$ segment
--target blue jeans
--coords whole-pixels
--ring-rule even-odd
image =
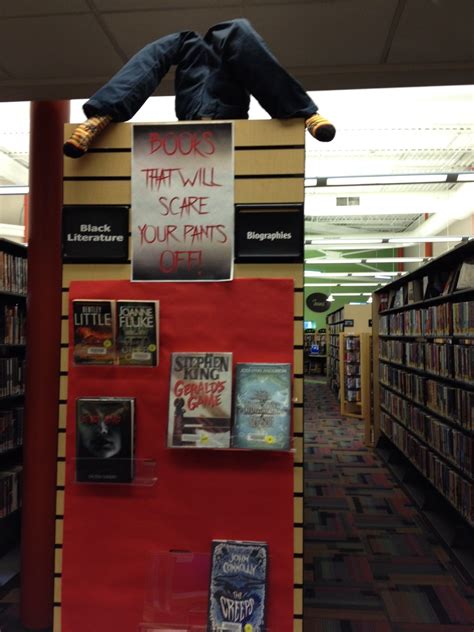
[[[147,45],[128,61],[110,81],[97,91],[82,107],[87,117],[97,114],[109,114],[116,123],[130,119],[153,93],[172,65],[176,65],[175,86],[175,107],[178,120],[217,119],[247,119],[251,94],[272,118],[306,118],[317,112],[317,107],[301,86],[278,62],[261,37],[246,19],[238,19],[218,24],[210,29],[204,37],[193,31],[185,31],[167,35]]]

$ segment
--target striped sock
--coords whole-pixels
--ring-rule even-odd
[[[77,127],[70,138],[65,143],[63,147],[63,151],[66,156],[73,158],[78,158],[84,155],[88,150],[93,141],[100,133],[112,120],[109,115],[95,115]]]
[[[315,138],[319,141],[324,142],[328,142],[332,141],[336,134],[336,130],[333,124],[329,120],[317,113],[306,120],[305,123],[307,131]]]

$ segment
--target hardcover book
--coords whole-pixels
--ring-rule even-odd
[[[75,365],[110,365],[115,363],[114,334],[114,300],[94,300],[78,299],[73,301],[73,339],[74,343],[73,354],[73,360]]]
[[[177,352],[171,354],[170,393],[169,402],[168,447],[196,448],[229,448],[232,404],[232,352]]]
[[[94,398],[85,397],[76,399],[76,482],[127,483],[133,480],[134,470],[134,398],[123,397],[100,397]]]
[[[291,365],[284,363],[237,363],[236,368],[236,392],[234,412],[234,425],[232,439],[232,446],[238,448],[274,450],[288,450],[290,446],[291,414]]]
[[[117,300],[117,349],[118,365],[123,366],[158,366],[158,344],[159,301]]]
[[[226,540],[214,540],[212,544],[208,618],[208,632],[265,632],[265,614],[268,559],[268,545],[263,542],[253,542]]]

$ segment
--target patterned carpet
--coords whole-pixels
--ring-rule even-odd
[[[449,553],[425,525],[417,510],[392,477],[378,456],[363,445],[363,423],[357,419],[341,418],[336,400],[324,381],[305,377],[305,509],[304,578],[304,632],[474,632],[474,586],[468,584],[450,558]]]

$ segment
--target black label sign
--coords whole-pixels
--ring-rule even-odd
[[[241,205],[236,207],[235,254],[235,262],[302,262],[304,250],[304,217],[302,205]]]
[[[329,305],[328,296],[322,293],[311,293],[306,299],[306,304],[309,309],[315,312],[324,312],[329,309]]]
[[[72,205],[63,207],[62,230],[63,260],[75,262],[115,262],[128,260],[129,210],[128,206],[78,206]]]

